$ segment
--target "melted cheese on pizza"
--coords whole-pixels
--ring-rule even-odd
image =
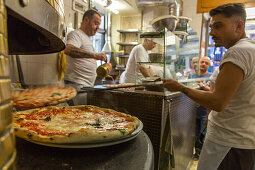
[[[125,129],[133,122],[128,121],[125,117],[120,116],[119,114],[113,113],[106,113],[100,110],[94,110],[68,109],[53,109],[51,110],[40,111],[35,113],[25,114],[24,119],[20,123],[21,127],[24,127],[28,129],[36,132],[42,135],[67,135],[79,131],[103,132],[115,130],[119,130],[120,132],[125,133]]]

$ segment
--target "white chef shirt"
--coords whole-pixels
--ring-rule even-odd
[[[80,84],[84,86],[85,87],[90,87],[94,86],[94,84],[96,77],[96,69],[97,67],[96,60],[92,58],[75,58],[68,56],[67,57],[67,68],[65,76],[65,80],[66,80]],[[75,31],[70,32],[67,36],[67,44],[70,44],[78,48],[80,48],[90,52],[94,52],[93,44],[89,37],[80,29],[76,29]]]
[[[143,77],[143,76],[140,72],[138,67],[137,66],[137,62],[149,62],[149,56],[146,50],[143,46],[142,44],[135,46],[132,50],[129,57],[126,67],[125,71],[122,74],[120,78],[120,83],[136,83],[136,78],[139,83]],[[137,71],[137,76],[136,74]]]

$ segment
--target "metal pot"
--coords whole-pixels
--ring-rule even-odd
[[[102,65],[97,68],[96,73],[97,71],[97,76],[101,78],[108,77],[112,77],[109,75],[112,69],[112,64],[110,63],[106,63]]]

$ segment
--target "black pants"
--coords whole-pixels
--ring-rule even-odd
[[[218,170],[255,170],[254,168],[255,162],[255,149],[245,149],[231,148],[230,150],[225,157],[218,168]]]

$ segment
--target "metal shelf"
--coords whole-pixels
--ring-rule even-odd
[[[122,58],[128,58],[129,56],[129,54],[119,54],[121,55],[116,55],[117,57]]]
[[[145,32],[140,34],[140,38],[164,38],[164,32]]]
[[[125,68],[115,68],[115,70],[121,71],[125,71]]]
[[[126,30],[117,30],[118,32],[123,33],[140,33],[140,30],[136,29],[128,29]]]
[[[140,44],[137,42],[119,42],[116,44],[124,46],[132,46]]]

